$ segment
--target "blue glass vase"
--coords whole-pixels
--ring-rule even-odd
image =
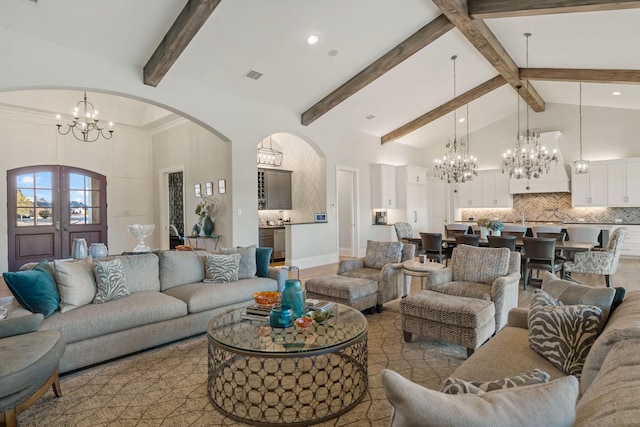
[[[202,225],[202,230],[204,235],[208,237],[210,237],[213,233],[214,228],[214,224],[213,220],[209,217],[208,216],[204,218]]]
[[[277,303],[272,308],[269,318],[270,326],[280,328],[286,328],[292,326],[294,321],[294,315],[292,310],[284,307]]]
[[[301,281],[299,279],[289,279],[285,281],[282,292],[282,304],[283,308],[289,308],[293,311],[295,318],[303,317],[305,313],[305,292],[302,286]],[[297,267],[289,267],[289,271],[298,271],[298,278],[299,276],[299,271]]]

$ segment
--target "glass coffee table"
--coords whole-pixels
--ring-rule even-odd
[[[315,323],[305,330],[295,325],[288,328],[272,328],[269,323],[241,318],[245,309],[231,310],[213,318],[208,325],[208,391],[211,402],[221,413],[235,420],[254,425],[279,425],[302,426],[319,423],[337,417],[353,408],[363,398],[368,386],[367,359],[367,320],[362,313],[345,305],[337,304],[333,316],[322,325]]]

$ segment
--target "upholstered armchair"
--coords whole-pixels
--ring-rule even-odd
[[[340,261],[337,274],[349,277],[373,280],[377,282],[378,290],[377,308],[380,312],[383,304],[404,295],[404,290],[409,289],[411,277],[404,275],[402,263],[408,260],[413,260],[415,255],[415,246],[411,244],[404,244],[400,242],[389,242],[367,241],[366,257],[345,259]]]
[[[521,255],[517,252],[512,252],[507,248],[489,248],[460,245],[453,249],[452,257],[448,267],[442,269],[429,271],[425,279],[425,289],[451,295],[493,301],[495,309],[496,332],[506,325],[509,310],[518,306],[518,293],[520,277]]]
[[[0,320],[0,424],[9,427],[17,425],[17,414],[23,411],[38,399],[52,386],[55,396],[61,396],[61,391],[58,376],[58,367],[60,359],[65,350],[65,342],[59,330],[38,330],[44,318],[42,314],[31,314],[26,316]]]
[[[413,230],[411,224],[404,222],[394,222],[394,227],[398,241],[405,244],[412,244],[416,246],[416,252],[420,254],[422,251],[422,243],[421,238],[417,238],[413,236]]]
[[[565,277],[571,278],[571,272],[599,274],[604,275],[607,288],[611,286],[611,276],[616,272],[620,256],[621,249],[627,232],[627,228],[621,226],[613,232],[605,248],[595,248],[591,251],[579,252],[576,253],[573,261],[568,261],[564,263],[564,267]]]

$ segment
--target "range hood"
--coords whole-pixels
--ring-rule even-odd
[[[558,145],[558,140],[561,134],[559,131],[541,133],[540,142],[551,153],[555,148],[557,151],[558,162],[557,167],[551,166],[550,172],[541,176],[540,178],[528,180],[522,179],[519,180],[512,178],[509,186],[511,194],[540,193],[563,192],[570,192],[570,180],[568,170],[569,166],[564,163],[563,157]]]

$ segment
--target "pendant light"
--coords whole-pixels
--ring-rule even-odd
[[[582,115],[582,81],[579,84],[579,160],[573,161],[573,169],[576,174],[587,174],[589,171],[589,161],[582,158],[583,149],[582,138],[583,134]]]

